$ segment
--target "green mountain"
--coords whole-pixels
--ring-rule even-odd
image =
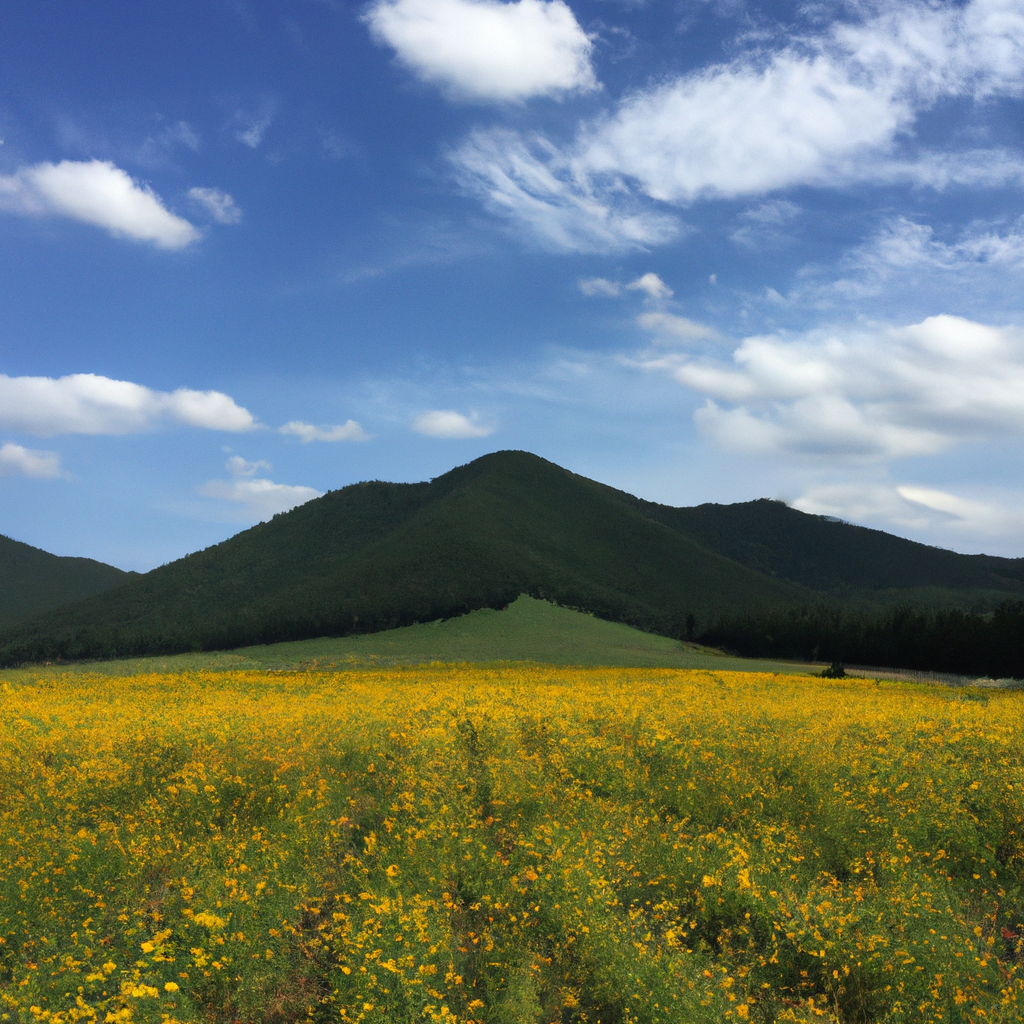
[[[885,598],[929,588],[953,595],[962,603],[1024,595],[1021,562],[1007,559],[974,559],[794,511],[774,502],[678,509],[647,502],[572,473],[526,452],[498,452],[422,484],[361,483],[330,493],[219,544],[155,570],[120,587],[7,630],[0,637],[0,665],[49,659],[117,657],[229,648],[307,638],[371,632],[458,615],[479,608],[503,608],[523,593],[668,636],[683,636],[714,621],[819,604],[824,600]]]
[[[4,536],[0,537],[0,630],[52,609],[84,599],[117,586],[137,575],[91,559],[57,556]]]
[[[754,610],[800,602],[802,588],[772,579],[713,552],[637,510],[635,499],[523,452],[499,452],[421,484],[361,483],[327,494],[215,546],[159,568],[121,588],[19,626],[0,637],[0,661],[5,664],[47,659],[136,655],[234,647],[319,636],[369,632],[458,615],[481,607],[504,608],[523,592],[603,617],[669,634],[681,632],[687,614],[706,619],[730,609]]]
[[[927,603],[987,605],[1011,596],[1024,597],[1024,558],[1011,559],[985,555],[964,555],[899,538],[878,530],[852,525],[834,518],[804,514],[779,501],[764,499],[731,505],[706,504],[689,508],[657,507],[648,514],[713,551],[768,576],[786,580],[835,596],[890,600],[917,597]]]

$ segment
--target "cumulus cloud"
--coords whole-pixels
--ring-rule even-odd
[[[229,225],[236,224],[241,220],[242,214],[231,195],[214,188],[194,187],[189,190],[188,195],[195,205],[216,222],[220,224]]]
[[[658,301],[667,300],[673,296],[673,290],[664,283],[656,273],[648,272],[626,285],[626,289],[642,291],[651,299]]]
[[[792,40],[775,51],[763,49],[647,87],[623,98],[610,112],[580,127],[575,140],[563,147],[505,131],[477,137],[455,154],[464,189],[484,197],[490,206],[541,239],[550,236],[551,208],[573,211],[574,227],[563,248],[587,238],[585,219],[604,227],[626,210],[636,219],[638,198],[683,206],[702,199],[756,196],[797,186],[836,187],[858,182],[901,183],[940,189],[955,184],[986,186],[1024,181],[1024,159],[1006,150],[926,149],[912,139],[917,117],[941,99],[951,97],[981,99],[1020,95],[1024,88],[1024,9],[1019,0],[973,0],[965,5],[902,4],[859,23],[837,23],[824,32]],[[496,185],[503,173],[516,188]],[[639,244],[656,243],[649,231]],[[495,190],[504,200],[488,199]]]
[[[709,400],[694,416],[699,429],[724,449],[756,454],[790,454],[834,459],[877,460],[938,453],[961,441],[1024,432],[1024,331],[1010,327],[994,327],[942,314],[910,326],[814,331],[801,335],[772,335],[746,338],[733,352],[731,362],[712,356],[693,358],[680,353],[651,356],[644,365],[672,372],[678,380]]]
[[[646,248],[668,242],[680,235],[682,227],[673,215],[644,209],[620,187],[579,176],[556,149],[539,136],[528,141],[515,132],[505,130],[477,131],[450,155],[457,178],[464,190],[480,199],[489,211],[510,223],[515,230],[547,249],[559,252],[601,253]]]
[[[138,384],[93,374],[74,374],[59,378],[39,377],[11,377],[0,374],[0,426],[21,432],[41,436],[62,434],[121,435],[149,430],[167,422],[208,429],[235,432],[251,430],[256,426],[253,416],[226,394],[215,391],[198,391],[182,387],[172,392],[157,391]]]
[[[592,91],[598,86],[590,63],[591,41],[578,24],[570,8],[561,0],[520,0],[511,3],[494,0],[377,0],[363,17],[377,41],[390,45],[404,64],[422,80],[440,86],[454,99],[513,102],[540,95],[558,96],[568,92]]]
[[[186,220],[168,211],[159,197],[149,187],[134,180],[123,170],[108,161],[65,161],[58,164],[43,163],[21,168],[12,175],[0,176],[0,210],[27,215],[52,215],[63,216],[103,228],[113,235],[151,243],[165,249],[181,249],[201,237],[199,230]]]
[[[278,484],[268,479],[254,476],[260,470],[270,470],[270,464],[263,460],[250,462],[238,456],[231,456],[225,466],[232,475],[232,480],[210,480],[196,489],[203,496],[241,505],[248,517],[260,521],[265,521],[278,514],[321,496],[321,492],[309,487]]]
[[[365,432],[359,423],[349,418],[344,425],[326,425],[318,426],[300,421],[292,421],[279,428],[280,433],[297,437],[304,443],[309,443],[315,441],[327,442],[348,441],[359,442],[369,440],[371,436]]]
[[[415,418],[412,424],[413,430],[426,436],[445,439],[465,439],[486,437],[493,433],[495,427],[481,423],[476,413],[467,416],[452,410],[433,410],[424,413]]]
[[[0,475],[22,475],[35,478],[52,479],[61,476],[60,456],[54,452],[28,449],[20,445],[12,443],[6,443],[0,447]]]

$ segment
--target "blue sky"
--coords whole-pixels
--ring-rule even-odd
[[[0,532],[60,554],[82,554],[141,571],[203,547],[305,499],[362,479],[421,480],[499,448],[521,448],[647,498],[679,505],[769,497],[956,550],[1024,555],[1024,313],[1020,287],[1024,268],[1024,0],[761,4],[732,0],[517,0],[217,0],[195,5],[7,0],[0,32]]]

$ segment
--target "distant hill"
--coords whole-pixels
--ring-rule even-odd
[[[137,575],[91,559],[57,556],[0,534],[0,630],[52,609],[87,598],[121,584]]]
[[[1024,597],[1024,558],[1011,559],[985,555],[965,555],[899,538],[878,530],[852,525],[835,518],[804,514],[779,501],[762,499],[733,505],[706,504],[687,508],[653,507],[648,514],[713,551],[768,576],[797,583],[814,590],[838,596],[909,597],[913,592],[923,599],[944,604],[984,603],[1010,596]]]
[[[755,616],[837,601],[881,602],[920,597],[925,591],[964,605],[1024,595],[1021,560],[964,556],[799,512],[772,501],[678,509],[643,500],[572,473],[526,452],[497,452],[422,484],[361,483],[334,491],[215,546],[159,568],[120,587],[7,630],[0,636],[0,663],[160,654],[371,632],[507,605],[523,593],[664,635],[682,637],[728,617]]]

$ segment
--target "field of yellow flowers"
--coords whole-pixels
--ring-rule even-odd
[[[572,1024],[700,1024],[713,1021],[1018,1021],[1024,1018],[1024,693],[938,690],[860,680],[701,671],[438,666],[413,669],[327,673],[221,673],[23,680],[0,687],[0,1018],[12,1021],[190,1022],[323,1021]]]

